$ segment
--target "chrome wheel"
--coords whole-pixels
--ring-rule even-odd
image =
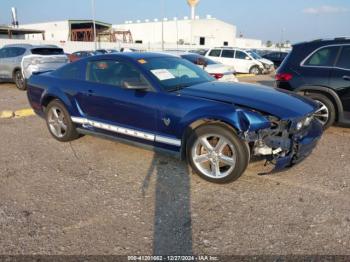
[[[229,175],[234,169],[236,165],[237,159],[237,155],[235,147],[229,140],[224,137],[220,135],[214,134],[206,134],[198,138],[194,144],[191,151],[191,156],[194,164],[198,170],[202,172],[205,176],[216,179],[223,178]]]
[[[48,113],[48,123],[51,133],[58,138],[60,138],[64,137],[67,131],[68,126],[63,112],[62,111],[62,110],[57,107],[52,107]]]
[[[324,126],[326,125],[329,119],[329,110],[327,106],[325,104],[318,100],[315,100],[316,102],[320,104],[320,108],[316,111],[314,115],[317,120]]]

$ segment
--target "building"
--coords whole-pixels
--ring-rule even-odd
[[[29,29],[45,30],[45,39],[49,41],[58,41],[62,42],[69,41],[82,41],[89,42],[94,41],[94,25],[93,20],[67,20],[63,21],[48,22],[40,23],[20,25],[21,29],[31,28]],[[112,25],[108,23],[100,22],[102,21],[95,21],[96,28],[96,32],[97,36],[101,33],[102,34],[107,31],[111,29]],[[39,40],[37,35],[33,34],[27,34],[25,39],[30,40]]]
[[[35,35],[37,39],[44,40],[45,38],[45,31],[43,30],[39,30],[27,28],[26,29],[22,28],[16,28],[3,25],[0,25],[0,39],[25,39],[26,35],[31,34],[31,35]]]
[[[155,19],[152,21],[146,20],[141,22],[139,19],[137,22],[127,21],[123,24],[113,25],[113,29],[120,31],[124,30],[129,30],[133,36],[134,43],[150,45],[158,45],[162,43],[162,31],[163,33],[164,45],[175,44],[189,46],[231,46],[235,44],[236,27],[235,26],[210,16],[204,19],[201,19],[197,16],[194,20],[186,18],[180,20],[176,18],[171,20],[165,19],[162,21]]]

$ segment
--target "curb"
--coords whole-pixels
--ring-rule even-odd
[[[254,74],[237,74],[236,76],[237,78],[252,77],[257,76]]]
[[[35,115],[34,111],[31,109],[20,109],[22,110],[12,111],[7,110],[3,111],[0,111],[0,119],[5,119],[18,118],[31,116]]]

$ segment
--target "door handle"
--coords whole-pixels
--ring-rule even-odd
[[[87,91],[88,96],[92,96],[94,93],[94,91],[90,89],[90,90]]]
[[[347,81],[350,81],[350,76],[345,75],[344,77],[343,75],[343,79]]]

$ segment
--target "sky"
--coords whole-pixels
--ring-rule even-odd
[[[263,0],[240,1],[236,0],[201,0],[196,10],[196,15],[204,17],[208,14],[237,26],[237,34],[241,34],[247,38],[256,38],[265,41],[270,40],[274,42],[289,40],[293,43],[308,40],[341,36],[350,36],[350,0]],[[72,19],[90,19],[92,15],[91,6],[91,0],[0,0],[0,24],[9,24],[11,20],[11,7],[16,6],[18,13],[18,19],[21,24]],[[127,20],[140,20],[166,17],[171,18],[189,16],[190,11],[185,0],[95,0],[96,12],[96,19],[114,24],[123,23]],[[164,1],[164,12],[161,4]]]

